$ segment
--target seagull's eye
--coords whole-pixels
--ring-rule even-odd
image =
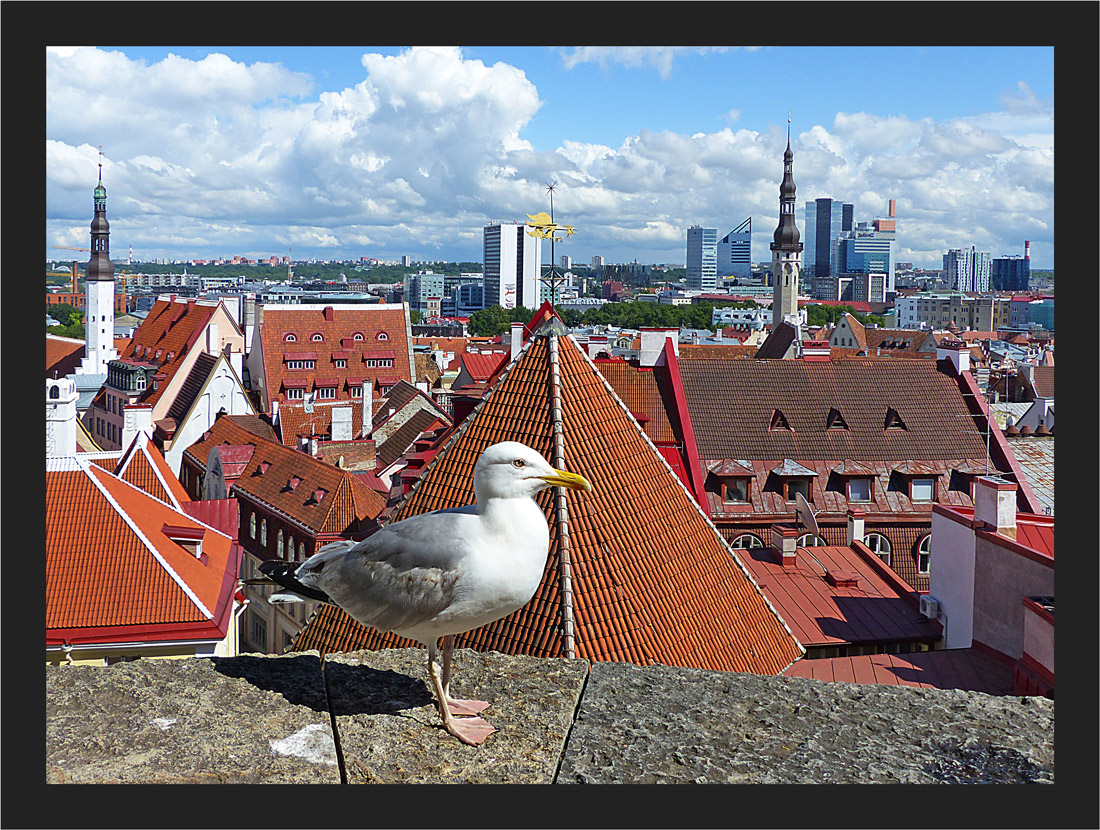
[[[525,460],[518,458],[512,461],[512,465],[517,468],[523,468],[525,465]]]

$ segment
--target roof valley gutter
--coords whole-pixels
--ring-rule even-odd
[[[564,487],[555,487],[555,509],[558,525],[561,584],[561,607],[565,657],[572,658],[576,657],[574,630],[570,540],[568,516],[568,499]],[[551,421],[553,433],[553,465],[559,469],[564,469],[564,443],[558,344],[558,335],[551,331],[548,335],[550,374]]]

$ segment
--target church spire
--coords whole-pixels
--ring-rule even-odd
[[[793,154],[790,144],[790,117],[788,113],[788,125],[787,144],[784,156],[784,172],[780,190],[780,213],[779,224],[773,235],[772,250],[802,250],[799,231],[795,223],[796,186],[793,177]]]
[[[93,194],[94,215],[91,224],[91,256],[85,270],[86,281],[114,281],[113,269],[109,255],[109,242],[110,228],[106,216],[107,191],[102,182],[102,150],[100,151],[98,182]]]

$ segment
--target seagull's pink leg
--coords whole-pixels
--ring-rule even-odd
[[[432,643],[429,648],[429,673],[437,699],[441,716],[446,730],[461,741],[469,745],[479,745],[491,734],[496,730],[491,724],[479,717],[470,717],[458,718],[453,716],[446,702],[447,698],[439,669],[434,659],[436,645]]]
[[[458,699],[450,697],[449,688],[453,651],[453,635],[448,635],[443,638],[443,663],[442,686],[447,707],[453,715],[477,715],[490,705],[487,701]]]

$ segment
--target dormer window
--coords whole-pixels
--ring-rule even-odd
[[[769,431],[781,430],[792,431],[789,423],[784,415],[780,410],[776,409],[772,414],[769,427]]]
[[[321,333],[313,333],[311,336],[311,342],[321,342],[325,339]]]
[[[353,340],[357,341],[361,341],[364,340],[364,336],[362,332],[356,332],[353,336]]]
[[[893,408],[889,407],[886,414],[884,425],[884,430],[900,430],[907,431],[907,427],[901,418],[898,412]]]
[[[935,493],[935,478],[929,477],[915,477],[910,480],[910,499],[913,501],[933,501]]]
[[[294,475],[296,476],[291,476],[286,485],[289,490],[293,491],[302,481],[301,477]]]
[[[784,494],[786,502],[795,502],[799,493],[807,502],[811,502],[812,480],[807,478],[789,478],[784,483]]]
[[[271,466],[271,463],[266,461],[262,461],[258,466],[256,470],[256,475],[263,476]]]
[[[839,429],[842,430],[849,430],[849,427],[838,409],[832,408],[828,412],[826,427],[827,430]]]
[[[284,336],[284,342],[296,342],[297,340],[296,334],[288,332]]]
[[[381,341],[385,341],[389,340],[388,334],[384,331],[379,331],[376,336],[376,340]]]
[[[334,368],[347,368],[347,360],[343,358],[334,358]]]
[[[749,496],[750,490],[750,477],[731,477],[722,482],[722,490],[723,500],[725,503],[736,504],[748,503],[750,500]]]
[[[317,488],[312,493],[310,497],[307,501],[307,504],[318,504],[322,502],[328,491],[323,488]]]
[[[847,498],[849,502],[867,502],[871,501],[872,484],[872,478],[868,477],[851,477],[847,483]]]

